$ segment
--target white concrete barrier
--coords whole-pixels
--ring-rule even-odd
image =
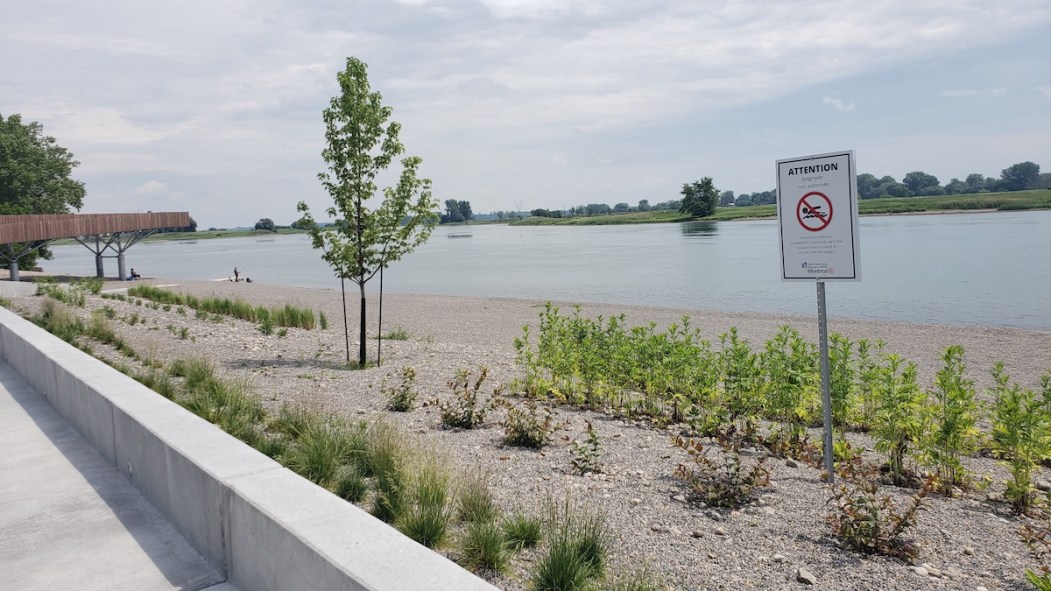
[[[96,359],[80,351],[6,309],[0,308],[0,357],[42,396],[162,513],[167,517],[186,539],[238,588],[245,591],[337,589],[355,591],[419,590],[450,591],[491,591],[495,588],[436,553],[426,549],[360,509],[304,479],[216,427]]]

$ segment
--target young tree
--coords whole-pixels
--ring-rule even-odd
[[[71,208],[78,210],[82,207],[85,191],[83,183],[71,178],[72,170],[79,164],[70,152],[57,144],[55,138],[44,135],[42,125],[36,122],[23,123],[20,115],[12,115],[5,119],[0,113],[0,215],[41,214],[56,214],[69,213]],[[0,262],[7,263],[19,252],[32,245],[14,244],[0,252]],[[24,268],[34,265],[37,254],[20,257],[19,264]],[[36,251],[46,258],[51,257],[42,247]]]
[[[330,106],[323,111],[327,144],[321,155],[329,167],[317,176],[332,198],[334,205],[325,211],[333,223],[323,229],[315,222],[305,202],[299,202],[298,209],[303,215],[302,224],[311,235],[314,248],[323,250],[322,257],[342,280],[348,279],[358,285],[360,293],[360,330],[359,365],[366,364],[366,283],[390,263],[411,252],[429,237],[438,220],[436,199],[432,197],[430,180],[416,177],[421,158],[412,156],[401,159],[402,170],[397,185],[383,188],[380,206],[370,209],[369,200],[377,196],[376,177],[406,151],[398,138],[400,124],[389,120],[393,109],[383,105],[381,93],[371,91],[364,62],[350,56],[346,62],[346,69],[337,75],[342,94],[331,99]],[[350,361],[349,340],[347,335],[347,360]],[[346,309],[344,300],[345,333],[347,332]]]
[[[704,177],[702,180],[684,184],[681,193],[683,197],[679,212],[695,217],[705,217],[713,214],[718,203],[719,191],[715,188],[711,177]]]

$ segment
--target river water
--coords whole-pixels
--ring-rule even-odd
[[[776,220],[643,225],[522,227],[500,225],[439,227],[425,245],[385,270],[384,288],[387,292],[483,296],[792,314],[816,314],[816,287],[807,283],[781,281],[778,225]],[[1051,329],[1051,211],[862,217],[860,223],[862,281],[826,283],[829,316],[913,322]],[[340,284],[304,235],[283,235],[275,237],[146,242],[133,246],[126,255],[128,265],[147,277],[205,280],[231,277],[235,266],[254,282],[337,289]],[[94,256],[81,245],[53,246],[54,261],[40,261],[49,272],[94,275]],[[116,260],[105,260],[107,275],[116,275]],[[369,283],[370,291],[378,290],[378,277]]]

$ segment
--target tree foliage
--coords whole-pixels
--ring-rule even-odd
[[[365,285],[384,267],[411,252],[428,238],[438,221],[437,200],[432,197],[430,180],[416,176],[422,159],[412,156],[400,159],[401,172],[397,185],[383,188],[381,204],[370,209],[370,201],[380,193],[375,178],[406,151],[399,139],[400,124],[389,120],[393,109],[383,105],[381,93],[371,91],[365,62],[349,56],[345,70],[336,75],[342,94],[331,99],[329,107],[323,111],[327,146],[321,153],[329,168],[317,176],[334,201],[326,211],[333,224],[323,228],[315,222],[305,202],[299,202],[298,209],[303,215],[302,223],[311,235],[313,247],[323,251],[322,257],[341,279],[348,279],[359,286],[361,303],[359,353],[359,364],[365,365]]]
[[[23,123],[20,115],[16,114],[5,118],[0,113],[0,215],[49,214],[69,213],[71,209],[79,210],[83,205],[85,190],[83,182],[71,178],[72,171],[79,164],[68,150],[58,145],[54,137],[44,135],[42,125],[36,122]],[[35,265],[36,253],[22,257],[19,265],[25,268]],[[7,263],[12,255],[0,253],[0,262]],[[46,258],[51,258],[45,249],[36,250]],[[14,245],[7,253],[20,250],[20,245]]]
[[[444,202],[446,212],[440,216],[440,223],[460,223],[469,221],[475,218],[469,201],[461,200],[449,199]]]
[[[257,222],[255,223],[254,228],[256,230],[262,230],[275,231],[275,225],[272,219],[268,218],[262,218]]]
[[[1006,191],[1016,191],[1036,188],[1040,175],[1040,166],[1030,161],[1026,161],[1012,165],[1001,172],[1000,189]]]
[[[702,180],[684,184],[681,193],[683,197],[680,212],[695,217],[705,217],[711,215],[715,212],[719,197],[719,191],[715,188],[712,177],[704,177]]]

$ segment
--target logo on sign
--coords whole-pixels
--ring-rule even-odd
[[[832,203],[826,195],[820,192],[814,191],[804,195],[799,201],[796,208],[797,220],[804,229],[813,232],[818,232],[825,229],[831,222],[833,215]]]

